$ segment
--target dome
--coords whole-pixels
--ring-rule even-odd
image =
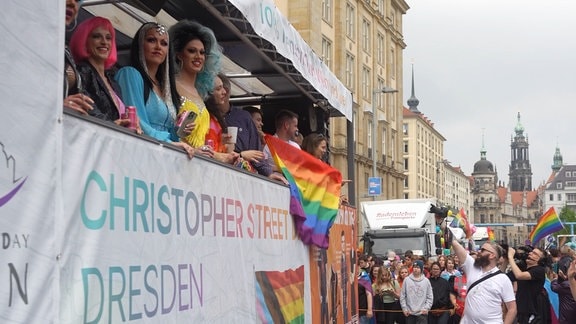
[[[494,172],[494,168],[492,163],[489,161],[485,159],[481,159],[474,164],[474,173],[492,173]]]

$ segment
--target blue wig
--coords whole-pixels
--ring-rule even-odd
[[[217,42],[215,35],[211,29],[197,22],[188,20],[182,20],[171,27],[169,31],[172,46],[174,55],[183,51],[187,44],[192,40],[199,39],[203,44],[206,52],[204,66],[197,76],[195,86],[201,97],[205,100],[213,89],[214,81],[217,74],[220,70],[221,63],[220,61],[222,53],[221,49]],[[175,56],[176,65],[179,66],[180,60]]]

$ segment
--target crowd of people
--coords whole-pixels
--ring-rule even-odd
[[[231,82],[221,70],[221,48],[212,30],[195,21],[181,20],[169,28],[155,22],[144,23],[133,36],[130,52],[130,65],[118,67],[114,27],[110,21],[103,17],[93,17],[78,23],[77,16],[82,1],[66,0],[66,28],[73,32],[69,43],[65,50],[64,107],[75,110],[83,114],[134,129],[136,133],[149,136],[159,141],[170,143],[182,149],[190,158],[199,155],[241,168],[287,184],[286,180],[275,166],[264,141],[262,111],[257,107],[233,107],[230,102]],[[313,133],[303,138],[298,129],[298,115],[288,110],[280,110],[275,119],[277,137],[296,147],[300,148],[296,141],[303,143],[303,150],[326,162],[327,140],[323,134]],[[136,125],[131,125],[127,107],[136,107]],[[230,127],[238,131],[233,135],[227,133]],[[187,120],[182,116],[191,116],[195,117]],[[177,125],[182,120],[185,125]]]
[[[567,244],[558,249],[521,246],[516,249],[489,240],[476,251],[469,251],[454,239],[450,254],[425,258],[415,255],[409,250],[405,252],[403,257],[390,250],[387,256],[360,255],[358,264],[360,271],[359,278],[369,273],[373,289],[358,285],[360,323],[394,324],[415,323],[443,324],[470,323],[513,323],[528,324],[553,323],[568,324],[576,321],[576,251]],[[558,300],[559,310],[554,309],[554,297]]]

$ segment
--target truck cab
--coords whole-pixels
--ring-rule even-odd
[[[361,203],[361,212],[364,232],[360,243],[364,248],[364,252],[381,257],[385,256],[389,250],[393,251],[397,254],[403,255],[405,251],[412,250],[415,255],[430,256],[439,254],[439,238],[436,234],[436,226],[441,224],[446,215],[436,214],[439,210],[434,199],[399,199],[397,200],[371,201]]]

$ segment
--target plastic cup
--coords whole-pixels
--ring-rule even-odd
[[[231,137],[229,141],[229,144],[236,144],[237,139],[238,127],[229,126],[228,129],[228,135],[232,136]]]

